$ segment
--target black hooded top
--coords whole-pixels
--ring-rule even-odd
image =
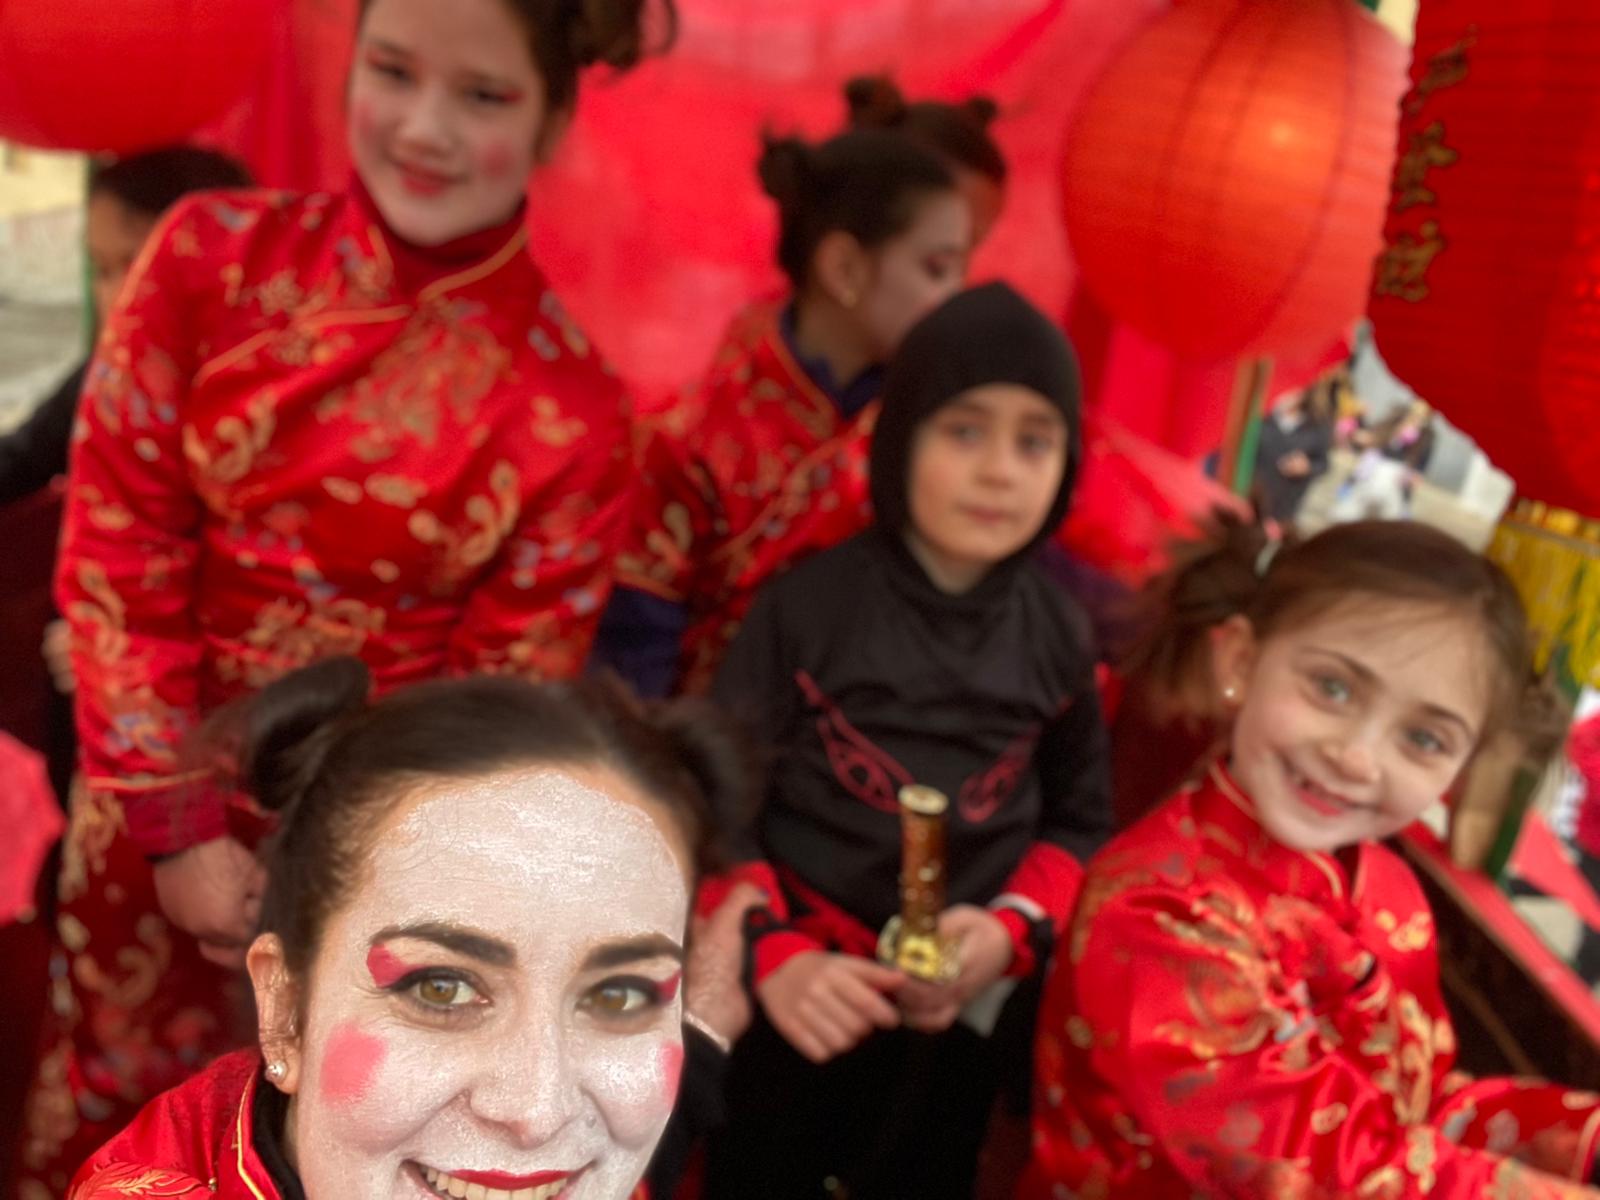
[[[1034,552],[1064,517],[1079,458],[1078,373],[1069,344],[1049,321],[1005,284],[993,284],[959,294],[914,327],[889,367],[871,457],[871,491],[878,522],[864,534],[810,558],[764,587],[718,673],[715,698],[747,721],[770,759],[764,802],[744,844],[745,853],[776,866],[786,895],[766,927],[788,934],[754,956],[757,978],[815,942],[860,950],[867,942],[825,934],[842,912],[873,936],[898,909],[899,787],[912,782],[933,785],[950,797],[948,903],[990,904],[1003,895],[1021,964],[1031,962],[1041,934],[1065,922],[1075,893],[1078,865],[1110,832],[1108,750],[1095,687],[1089,630],[1081,612],[1036,566]],[[910,454],[916,428],[960,393],[987,383],[1023,384],[1062,409],[1069,432],[1069,461],[1055,503],[1034,539],[965,594],[951,595],[935,587],[904,543]]]

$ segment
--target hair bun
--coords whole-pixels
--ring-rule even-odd
[[[962,106],[967,115],[981,128],[986,130],[997,119],[999,108],[995,101],[986,96],[974,95],[966,100]]]
[[[813,174],[812,150],[804,141],[795,137],[777,137],[769,134],[763,136],[763,150],[757,164],[758,175],[764,191],[784,210],[794,209],[811,190],[810,185]]]
[[[891,128],[904,121],[909,109],[903,94],[890,77],[885,75],[855,77],[846,83],[844,92],[849,114],[849,125],[853,128]]]
[[[270,684],[252,699],[246,710],[238,770],[239,781],[263,809],[280,810],[291,806],[316,774],[332,740],[329,733],[339,719],[365,709],[371,685],[371,674],[363,662],[353,657],[337,657],[321,661]]]
[[[650,52],[670,46],[676,35],[676,9],[669,0],[651,4],[649,0],[579,0],[571,5],[572,14],[568,28],[568,44],[574,59],[583,67],[603,63],[620,71],[632,67]],[[647,8],[659,13],[660,28],[652,33]]]

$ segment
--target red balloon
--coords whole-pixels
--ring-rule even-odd
[[[1406,49],[1372,15],[1351,0],[1188,0],[1152,20],[1113,60],[1085,100],[1068,136],[1063,200],[1068,234],[1085,282],[1108,312],[1182,355],[1200,359],[1313,351],[1340,336],[1362,311],[1380,232],[1393,151],[1398,100],[1405,86]]]
[[[1377,344],[1391,370],[1474,438],[1529,498],[1600,517],[1600,149],[1600,11],[1591,0],[1454,0],[1420,9],[1412,90],[1403,105],[1392,200],[1369,310]]]
[[[274,0],[10,0],[0,5],[0,137],[39,147],[124,153],[178,141],[229,105],[253,82],[271,42],[272,23],[282,18],[283,7]]]

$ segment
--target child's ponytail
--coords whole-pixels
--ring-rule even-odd
[[[1281,547],[1259,526],[1218,508],[1207,523],[1204,539],[1178,547],[1172,567],[1148,583],[1141,598],[1142,631],[1123,664],[1127,675],[1139,675],[1168,697],[1193,696],[1200,687],[1211,693],[1210,631],[1234,615],[1249,615],[1262,589],[1264,579]]]

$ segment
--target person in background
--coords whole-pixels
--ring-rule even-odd
[[[1262,517],[1281,526],[1291,524],[1311,484],[1327,470],[1333,440],[1335,380],[1330,377],[1281,399],[1261,421],[1255,469],[1255,482],[1260,494],[1259,506]]]
[[[181,198],[194,192],[247,187],[251,181],[247,169],[227,155],[201,147],[182,145],[149,151],[95,166],[90,177],[86,218],[86,245],[92,281],[93,311],[98,322],[110,312],[125,277],[162,214]],[[42,491],[67,470],[69,443],[89,362],[86,358],[14,431],[0,437],[0,506],[20,502]],[[54,690],[43,699],[47,707],[47,759],[51,781],[62,804],[66,803],[77,750],[70,697],[74,689],[67,623],[57,617],[45,627],[42,648]]]
[[[1107,751],[1086,618],[1043,573],[1035,553],[1064,517],[1081,457],[1077,361],[1061,332],[1006,284],[991,284],[956,295],[914,327],[890,364],[870,465],[875,525],[766,584],[722,664],[712,694],[727,711],[744,716],[770,764],[763,805],[734,849],[743,862],[725,876],[758,884],[769,900],[746,920],[757,1021],[733,1051],[728,1088],[729,1125],[710,1144],[707,1195],[714,1200],[825,1196],[828,1178],[853,1197],[967,1200],[973,1194],[978,1153],[1009,1054],[1026,1064],[1032,1010],[1022,989],[995,1027],[1003,990],[1036,975],[1070,912],[1082,866],[1111,828]],[[939,984],[912,980],[874,960],[880,931],[900,909],[900,787],[928,784],[949,797],[947,900],[939,932],[957,947],[955,977]]]
[[[621,383],[551,289],[527,250],[528,188],[570,124],[585,66],[631,67],[670,29],[671,4],[608,0],[558,6],[540,0],[363,0],[347,89],[351,182],[336,193],[226,192],[185,199],[169,212],[140,255],[108,317],[87,380],[72,461],[56,596],[71,627],[82,777],[63,856],[57,1025],[37,1072],[23,1154],[23,1186],[58,1195],[82,1157],[149,1098],[238,1044],[238,969],[253,933],[265,877],[252,849],[266,820],[184,750],[207,714],[296,668],[339,654],[361,657],[382,689],[450,674],[490,673],[554,679],[579,672],[605,603],[632,485],[631,408]]]
[[[248,187],[251,182],[247,169],[227,155],[201,147],[180,145],[144,152],[94,167],[90,176],[86,222],[86,246],[92,281],[93,310],[99,322],[109,313],[126,276],[160,218],[179,199],[193,192]],[[82,362],[19,428],[0,438],[0,504],[12,502],[44,488],[53,478],[66,472],[70,436],[89,361]]]
[[[1409,517],[1416,484],[1421,479],[1431,458],[1435,435],[1432,409],[1425,401],[1415,400],[1371,429],[1355,433],[1353,443],[1362,452],[1348,478],[1341,485],[1332,508],[1334,519],[1344,521],[1370,518],[1393,519]]]
[[[781,302],[758,302],[735,318],[709,370],[645,436],[640,455],[641,482],[618,566],[618,589],[604,619],[595,657],[646,695],[703,691],[761,584],[815,550],[835,544],[865,527],[865,451],[877,413],[882,366],[916,320],[962,286],[972,239],[972,216],[946,163],[920,142],[894,129],[850,130],[814,146],[797,138],[768,138],[757,169],[779,212],[778,260],[792,287]]]
[[[1371,521],[1340,525],[1277,552],[1256,528],[1232,522],[1154,585],[1171,662],[1209,652],[1214,697],[1231,712],[1225,758],[1108,845],[1090,866],[1066,942],[1053,967],[1040,1018],[1033,1160],[1019,1200],[1091,1195],[1143,1200],[1199,1195],[1259,1200],[1282,1196],[1564,1200],[1600,1197],[1592,1186],[1600,1096],[1528,1079],[1470,1078],[1455,1069],[1456,1037],[1442,997],[1435,927],[1419,882],[1386,842],[1447,793],[1481,744],[1503,729],[1532,733],[1531,646],[1518,592],[1500,569],[1435,528],[1411,522]]]

